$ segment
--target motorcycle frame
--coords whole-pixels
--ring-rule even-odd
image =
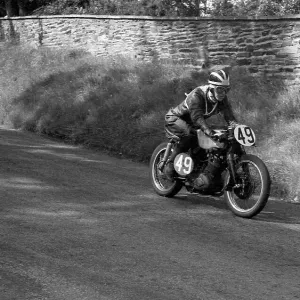
[[[240,157],[244,154],[246,154],[246,152],[243,146],[236,142],[233,132],[232,128],[228,128],[228,136],[227,141],[228,143],[226,147],[227,149],[227,155],[226,159],[227,163],[227,172],[229,172],[230,178],[231,179],[225,186],[225,182],[223,188],[221,192],[225,190],[227,191],[231,191],[237,184],[235,166],[234,160],[234,156],[237,155]],[[177,143],[179,143],[180,138],[176,136],[171,136],[173,137],[169,137],[169,141],[167,145],[167,147],[162,160],[160,164],[159,169],[162,171],[167,162],[172,150]],[[186,178],[177,177],[179,178],[177,179],[185,180]]]

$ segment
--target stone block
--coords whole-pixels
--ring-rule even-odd
[[[264,36],[259,38],[255,41],[258,45],[258,43],[263,43],[272,41],[273,40],[273,36],[271,36],[267,35],[269,36]]]
[[[282,60],[283,59],[291,57],[288,55],[290,54],[285,53],[281,53],[279,51],[276,55],[277,59],[281,59]]]
[[[252,52],[251,55],[254,56],[261,56],[265,54],[265,51],[263,50],[256,50]]]
[[[254,50],[254,45],[250,44],[252,45],[247,45],[245,46],[245,50],[248,52],[253,52]]]
[[[284,59],[278,59],[275,57],[276,58],[272,60],[272,64],[275,66],[285,66],[285,62]]]
[[[297,66],[299,63],[299,58],[295,58],[295,59],[289,57],[289,58],[284,59],[284,62],[286,66]]]
[[[251,63],[254,65],[263,65],[267,62],[266,61],[265,57],[255,57],[251,59]]]
[[[271,30],[270,34],[277,36],[281,34],[283,31],[283,29],[281,28],[277,29],[275,29]]]
[[[175,36],[177,37],[173,39],[173,42],[185,40],[188,40],[190,38],[186,36]]]
[[[240,26],[235,26],[234,24],[231,28],[232,35],[233,34],[239,34],[242,30]]]
[[[224,47],[223,50],[225,52],[236,52],[237,48],[238,47],[232,46],[226,46],[228,47]]]
[[[286,47],[293,46],[293,42],[292,39],[288,38],[290,39],[286,39],[282,40],[281,47]]]
[[[275,48],[273,49],[266,49],[264,52],[265,55],[270,56],[276,56],[276,55],[278,51],[279,50]]]
[[[245,42],[245,38],[237,38],[236,43],[239,44],[240,44]]]
[[[284,72],[293,73],[294,72],[294,68],[292,67],[280,67],[279,70],[280,72]]]
[[[280,54],[287,54],[289,55],[298,53],[298,46],[296,45],[294,46],[289,46],[281,48],[279,51]]]
[[[222,52],[223,51],[223,47],[217,46],[211,46],[207,47],[208,51],[211,52]]]
[[[193,51],[195,50],[188,48],[182,48],[184,49],[179,49],[178,52],[187,53],[195,52]]]
[[[272,42],[266,42],[264,43],[258,43],[254,44],[254,49],[258,50],[259,49],[267,49],[272,48]]]
[[[270,32],[270,30],[263,30],[262,32],[262,36],[268,36]]]
[[[236,55],[237,58],[249,58],[251,56],[249,52],[238,52]]]
[[[257,67],[251,66],[249,66],[248,69],[250,73],[257,73],[259,71]]]
[[[178,52],[177,49],[169,49],[169,54],[174,54]]]
[[[294,71],[294,73],[298,75],[299,77],[300,73],[300,68],[295,68]]]
[[[252,62],[250,58],[237,58],[236,61],[237,64],[241,66],[246,65],[250,65]]]

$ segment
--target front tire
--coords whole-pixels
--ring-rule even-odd
[[[150,176],[152,185],[156,193],[161,196],[168,197],[172,197],[174,196],[181,190],[182,186],[182,182],[178,180],[175,179],[172,181],[167,178],[165,174],[158,169],[159,164],[162,160],[167,147],[167,143],[165,142],[159,145],[154,151],[151,157],[150,162]]]
[[[230,190],[226,190],[224,194],[226,202],[230,210],[237,216],[247,218],[251,218],[260,213],[267,203],[270,192],[271,181],[267,167],[261,159],[254,155],[248,154],[244,154],[241,158],[236,166],[236,171],[238,187],[234,187]],[[231,181],[229,171],[226,176],[225,181],[227,184]]]

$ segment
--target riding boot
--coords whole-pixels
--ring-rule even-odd
[[[197,189],[201,189],[201,190],[209,188],[214,181],[214,178],[219,175],[218,174],[220,170],[220,163],[218,159],[213,159],[209,160],[208,164],[204,170],[203,173],[200,174],[199,177],[194,180],[194,187]]]
[[[202,173],[194,180],[193,184],[194,188],[200,190],[204,190],[208,188],[210,184],[210,176],[208,174]]]

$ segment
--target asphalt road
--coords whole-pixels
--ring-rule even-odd
[[[233,300],[300,299],[300,205],[270,201],[262,213],[251,221],[233,216],[224,205],[223,199],[219,200],[181,193],[178,197],[171,199],[163,198],[154,194],[148,178],[148,169],[145,165],[111,157],[98,152],[72,146],[28,133],[10,130],[0,129],[0,206],[0,300],[7,300],[45,300],[94,300],[165,300],[205,299],[212,300],[226,299]]]

